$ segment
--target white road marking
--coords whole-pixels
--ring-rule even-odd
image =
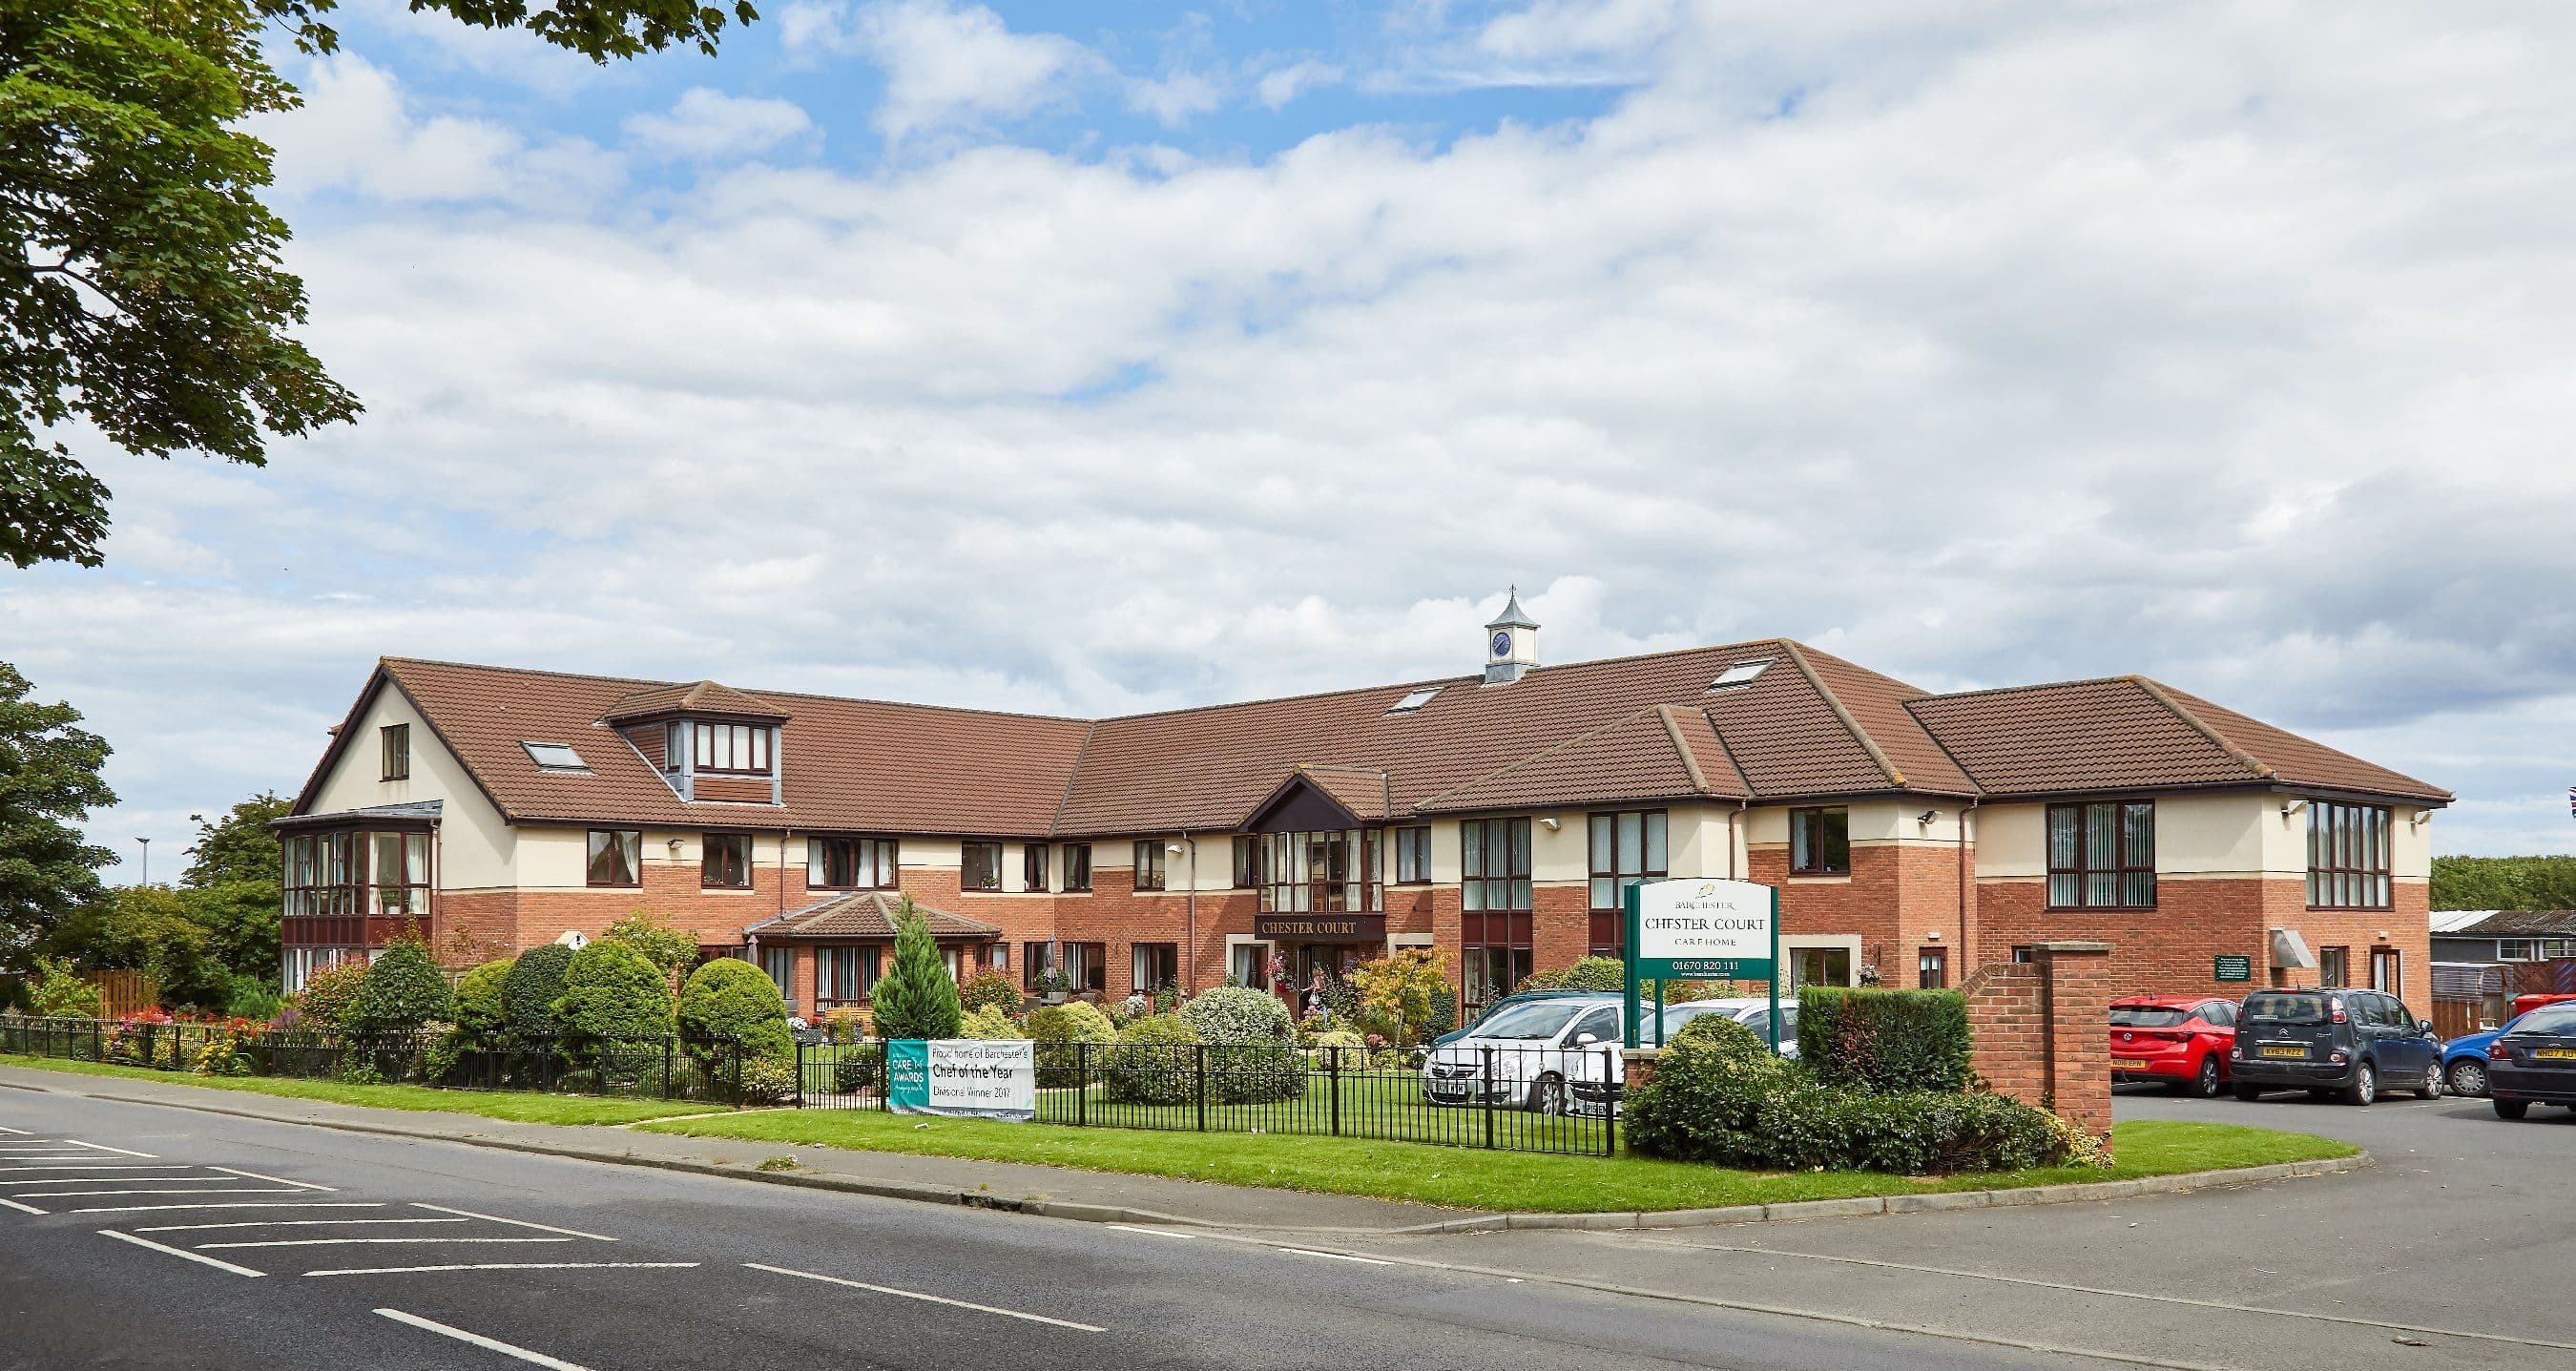
[[[21,1165],[0,1166],[0,1172],[65,1170],[70,1169],[111,1170],[171,1170],[185,1164],[154,1162],[113,1162],[84,1157],[70,1157],[62,1159]]]
[[[1326,1251],[1289,1247],[1273,1247],[1276,1252],[1390,1267],[1396,1263],[1380,1259]]]
[[[274,1194],[303,1193],[295,1190],[264,1187],[260,1188],[184,1189],[126,1189],[68,1192],[27,1192],[28,1196],[48,1198],[147,1195],[244,1194]]]
[[[49,1185],[148,1182],[195,1182],[213,1183],[232,1179],[227,1177],[155,1176],[108,1175],[104,1176],[48,1177],[39,1178],[31,1177],[11,1178],[0,1183],[35,1186]]]
[[[1194,1235],[1153,1228],[1119,1224],[1111,1224],[1106,1227],[1122,1231],[1177,1240],[1194,1240]]]
[[[102,1235],[244,1276],[259,1277],[267,1274],[261,1271],[173,1247],[127,1233],[111,1229],[97,1231]]]
[[[460,1218],[391,1218],[298,1220],[261,1220],[139,1227],[132,1232],[160,1232],[295,1226],[336,1226],[410,1224],[451,1224],[468,1222]]]
[[[0,1126],[0,1134],[6,1134],[18,1136],[25,1136],[27,1131],[19,1129],[4,1126]]]
[[[555,1371],[589,1371],[579,1365],[391,1308],[378,1308],[372,1312],[401,1323],[435,1333]]]
[[[72,1139],[65,1139],[70,1145],[101,1150],[128,1156],[149,1159],[155,1158],[156,1154],[142,1152]]]
[[[757,1270],[865,1290],[876,1293],[971,1310],[1079,1331],[1102,1333],[1107,1331],[1102,1327],[918,1292],[882,1286],[849,1279],[748,1262],[744,1266]]]
[[[65,1162],[89,1164],[96,1164],[96,1159],[93,1155],[79,1153],[39,1154],[10,1154],[0,1153],[0,1157],[5,1157],[11,1160],[39,1162]]]
[[[603,1235],[527,1221],[507,1218],[423,1202],[413,1202],[413,1207],[576,1237],[612,1242],[618,1239]]]
[[[204,1243],[197,1245],[197,1250],[292,1247],[328,1245],[461,1243],[504,1244],[565,1243],[574,1239],[558,1237],[397,1237],[371,1238],[323,1238]]]
[[[33,1215],[42,1215],[48,1212],[13,1200],[0,1198],[0,1206],[4,1206],[9,1209]]]
[[[226,1166],[209,1165],[207,1169],[228,1173],[235,1176],[266,1181],[316,1191],[335,1192],[337,1188],[316,1184],[291,1180]]]
[[[311,1208],[384,1208],[383,1202],[245,1202],[232,1201],[199,1204],[183,1203],[75,1208],[68,1213],[116,1213],[219,1209]]]
[[[495,1270],[673,1269],[690,1269],[700,1266],[698,1262],[608,1262],[594,1263],[573,1262],[569,1263],[503,1263],[431,1265],[379,1268],[323,1269],[302,1273],[311,1277],[384,1274],[400,1274]]]

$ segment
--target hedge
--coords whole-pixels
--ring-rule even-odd
[[[453,996],[447,979],[421,943],[406,938],[394,942],[371,959],[348,1015],[348,1027],[363,1032],[401,1032],[419,1029],[432,1022],[450,1020],[454,1013]]]
[[[672,1003],[664,973],[630,944],[603,940],[593,942],[574,954],[563,975],[562,990],[553,1005],[554,1024],[569,1046],[585,1047],[609,1038],[670,1034],[673,1026]]]
[[[1800,990],[1799,1059],[1823,1083],[1855,1086],[1878,1091],[1965,1091],[1971,1083],[1971,1033],[1965,997],[1957,991],[1827,987],[1807,986]]]
[[[1632,1147],[1641,1152],[1684,1160],[1762,1171],[1862,1170],[1914,1175],[2017,1169],[2057,1164],[2073,1157],[2073,1131],[2047,1112],[2001,1096],[1948,1091],[1876,1091],[1822,1083],[1800,1065],[1780,1060],[1745,1026],[1712,1014],[1693,1021],[1663,1052],[1653,1080],[1630,1096],[1625,1112]]]
[[[455,1022],[463,1043],[480,1049],[499,1048],[508,1029],[507,981],[515,967],[515,958],[505,958],[480,964],[461,977],[455,988]]]
[[[573,955],[571,949],[559,943],[548,943],[521,953],[504,982],[503,999],[508,1033],[520,1042],[530,1042],[545,1038],[555,1031],[553,1002],[562,994],[562,982]]]
[[[795,1043],[787,1027],[785,1003],[772,978],[750,962],[730,957],[711,960],[691,972],[678,999],[677,1022],[691,1055],[705,1062],[718,1059],[718,1043],[727,1038],[738,1039],[745,1061],[792,1058]]]

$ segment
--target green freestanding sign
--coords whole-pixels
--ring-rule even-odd
[[[1642,1046],[1641,982],[1656,982],[1655,1046],[1662,1046],[1664,985],[1671,980],[1765,980],[1770,988],[1770,1038],[1774,1052],[1778,1051],[1780,1023],[1778,897],[1777,888],[1740,880],[1678,878],[1637,883],[1625,892],[1625,1040],[1628,1047]]]

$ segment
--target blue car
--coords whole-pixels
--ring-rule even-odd
[[[2485,1096],[2488,1092],[2487,1067],[2489,1046],[2528,1015],[2529,1010],[2499,1028],[2448,1040],[2443,1044],[2442,1057],[2447,1086],[2452,1094],[2464,1096]]]

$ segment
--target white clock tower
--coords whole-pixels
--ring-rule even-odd
[[[1515,681],[1538,665],[1535,634],[1539,626],[1520,606],[1515,585],[1501,614],[1485,626],[1487,658],[1484,669],[1484,684],[1489,686]]]

